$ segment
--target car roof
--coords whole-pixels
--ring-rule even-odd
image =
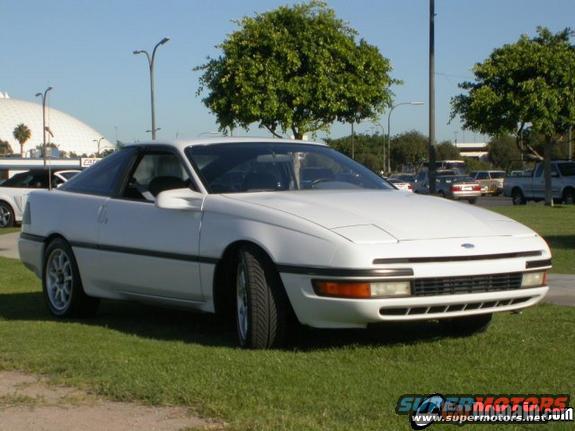
[[[323,146],[327,146],[326,144],[316,142],[287,139],[256,137],[213,137],[209,138],[202,138],[187,140],[168,140],[164,141],[158,140],[156,141],[140,142],[133,143],[125,145],[128,147],[133,146],[171,146],[176,148],[182,150],[188,147],[211,145],[216,145],[234,143],[239,143],[286,144],[302,144]]]

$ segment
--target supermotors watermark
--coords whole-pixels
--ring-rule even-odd
[[[400,396],[396,408],[396,413],[400,415],[408,415],[412,428],[416,430],[424,429],[434,423],[447,423],[459,425],[476,423],[511,424],[538,424],[552,422],[573,422],[574,418],[569,395],[561,394],[462,394],[450,395],[434,394],[430,395],[414,394]]]

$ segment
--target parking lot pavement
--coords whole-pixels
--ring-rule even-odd
[[[19,236],[19,232],[15,232],[13,233],[0,235],[0,256],[9,258],[18,259],[19,257],[17,244]]]
[[[506,197],[502,196],[483,196],[478,199],[477,204],[479,206],[486,208],[498,207],[503,206],[511,206],[512,204],[511,198]]]
[[[549,281],[550,289],[548,294],[545,299],[545,302],[561,305],[575,306],[575,275],[569,274],[549,274]]]
[[[575,306],[575,274],[568,274],[564,275],[560,274],[549,274],[549,280],[550,290],[544,302],[547,302],[560,305]],[[19,236],[19,232],[0,235],[0,256],[16,259],[19,259],[17,243]]]

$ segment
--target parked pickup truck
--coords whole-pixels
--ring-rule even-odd
[[[505,196],[512,198],[514,206],[524,204],[529,200],[538,201],[545,199],[545,186],[543,170],[543,163],[538,163],[533,171],[524,176],[510,176],[505,178],[503,191]],[[571,161],[551,161],[552,188],[552,195],[554,200],[562,202],[566,204],[573,204],[575,197],[575,162]]]

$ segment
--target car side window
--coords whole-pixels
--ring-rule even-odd
[[[59,188],[69,192],[92,194],[102,196],[111,196],[118,188],[118,182],[122,179],[125,172],[129,167],[136,154],[135,148],[127,148],[114,153],[106,157],[102,160],[76,175]]]
[[[192,183],[189,175],[180,159],[176,154],[169,152],[155,152],[144,154],[137,163],[129,178],[121,194],[121,198],[154,202],[157,195],[163,191],[182,188],[188,188]]]
[[[27,173],[19,173],[6,180],[3,184],[2,182],[2,187],[11,187],[16,188],[25,187],[25,182],[26,178],[30,175]]]
[[[484,180],[489,178],[489,174],[486,172],[479,172],[476,177],[477,180]]]

